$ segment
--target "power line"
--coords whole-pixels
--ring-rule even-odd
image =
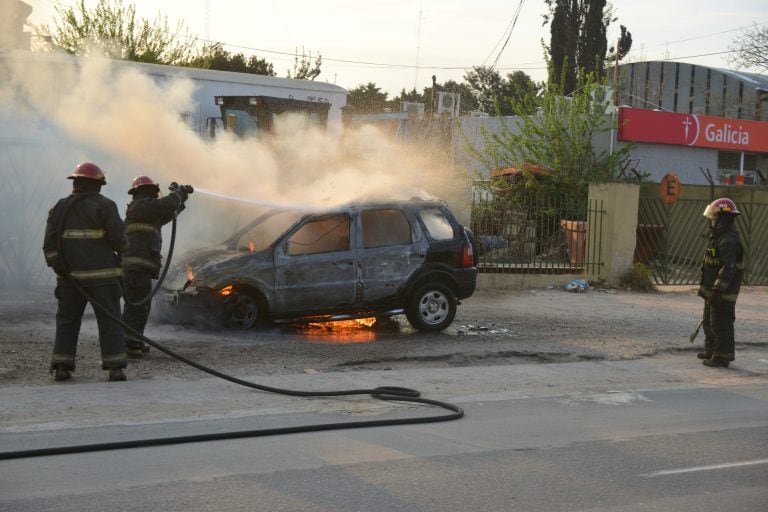
[[[763,22],[761,23],[744,26],[722,31],[680,40],[672,41],[664,43],[660,43],[653,46],[663,46],[697,40],[724,34],[732,32],[740,31],[757,26],[768,25],[768,22]]]
[[[448,71],[471,70],[475,65],[438,66],[389,63],[336,58],[322,56],[323,61],[346,65],[360,66],[379,69],[429,70]],[[513,65],[509,64],[500,67],[496,67],[510,39],[525,0],[520,0],[516,9],[504,33],[483,63],[487,61],[504,39],[504,43],[498,53],[491,68],[499,70],[536,70],[547,69],[544,61],[527,62],[520,65]],[[201,43],[220,44],[225,47],[286,57],[295,58],[297,53],[234,44],[195,37]],[[661,44],[657,46],[681,43],[745,29],[756,25],[748,25],[727,30]],[[674,60],[722,55],[735,52],[738,50],[728,50],[718,52],[669,58],[662,60]],[[75,8],[67,2],[56,0],[42,0],[48,3],[64,7]],[[176,38],[183,37],[181,33],[168,34]],[[757,26],[768,24],[768,22],[761,22]]]
[[[502,39],[504,39],[503,45],[499,51],[490,69],[494,69],[508,43],[521,11],[525,0],[520,0],[514,14],[501,38],[497,43],[489,55],[483,62],[483,66],[499,45]]]

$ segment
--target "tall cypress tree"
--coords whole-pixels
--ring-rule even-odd
[[[585,6],[584,17],[579,40],[577,61],[580,69],[588,73],[594,72],[598,78],[603,78],[605,68],[604,64],[607,50],[606,27],[607,23],[603,16],[606,5],[606,0],[584,0]]]
[[[578,36],[578,16],[574,16],[578,11],[579,0],[556,0],[551,25],[550,57],[551,61],[550,83],[558,86],[562,85],[565,95],[574,90],[576,79],[576,44]]]
[[[549,47],[550,69],[549,84],[562,87],[562,93],[567,95],[573,92],[576,85],[576,77],[579,71],[590,73],[594,72],[597,78],[602,78],[605,74],[605,62],[608,46],[606,36],[607,27],[613,21],[611,9],[606,0],[544,0],[551,10],[545,17],[545,23],[550,22],[551,38]],[[631,35],[630,37],[625,48],[627,52],[631,44]]]

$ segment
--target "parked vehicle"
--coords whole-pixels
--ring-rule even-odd
[[[323,211],[303,212],[284,209],[272,209],[260,215],[218,247],[193,253],[166,281],[162,296],[173,309],[216,313],[226,326],[247,329],[261,321],[285,322],[308,321],[312,322],[374,317],[381,318],[404,313],[413,328],[424,331],[441,331],[452,323],[459,303],[474,293],[477,275],[474,242],[471,232],[460,224],[443,201],[413,199],[405,201],[356,203]]]

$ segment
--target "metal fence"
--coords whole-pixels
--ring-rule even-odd
[[[635,261],[642,263],[649,268],[657,284],[699,284],[701,264],[708,235],[708,230],[702,214],[709,201],[708,199],[680,199],[673,204],[667,204],[657,196],[640,196]],[[768,207],[754,192],[739,198],[737,203],[742,213],[736,220],[736,228],[739,232],[744,251],[745,272],[744,285],[768,285]]]
[[[598,275],[602,264],[599,260],[604,211],[602,201],[582,201],[576,202],[554,197],[529,197],[523,200],[500,197],[485,187],[475,187],[473,194],[470,226],[476,238],[479,252],[478,265],[479,272],[513,274],[581,274],[586,271],[592,275]]]
[[[43,238],[47,213],[57,197],[68,193],[67,186],[59,175],[56,180],[51,180],[50,165],[42,155],[45,151],[42,143],[21,138],[16,139],[0,138],[0,172],[4,178],[0,182],[0,203],[2,207],[0,218],[0,288],[15,288],[50,285],[54,280],[54,274],[45,264],[42,252]]]

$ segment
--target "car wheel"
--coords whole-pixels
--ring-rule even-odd
[[[431,283],[418,288],[412,297],[406,311],[406,316],[413,327],[421,331],[427,331],[434,332],[441,331],[451,324],[457,311],[457,300],[450,288],[440,283]]]
[[[250,294],[235,292],[226,297],[222,306],[222,319],[225,326],[238,329],[247,329],[252,327],[256,322],[259,316],[259,303],[257,299]]]

